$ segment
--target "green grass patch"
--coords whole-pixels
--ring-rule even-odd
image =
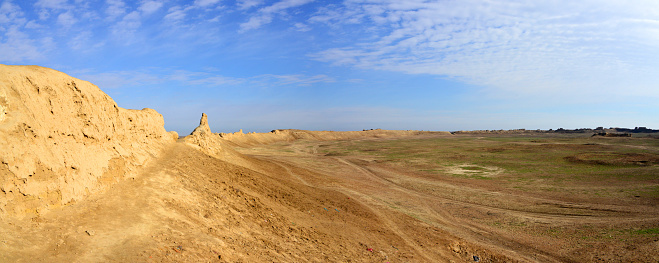
[[[632,232],[633,234],[646,235],[654,235],[659,234],[659,228],[649,228],[647,229],[635,230]]]

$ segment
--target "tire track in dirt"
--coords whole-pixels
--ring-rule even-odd
[[[383,204],[370,196],[370,195],[353,190],[347,187],[334,184],[326,185],[317,184],[315,185],[304,183],[310,186],[316,188],[332,190],[340,192],[348,196],[366,208],[372,213],[377,216],[380,221],[385,224],[387,228],[400,238],[406,245],[414,250],[417,254],[422,256],[426,262],[435,262],[434,257],[419,248],[414,239],[403,231],[400,228],[397,223],[391,220],[389,216],[385,215],[383,211],[387,209],[385,204]],[[297,164],[288,160],[283,160],[279,158],[275,158],[263,156],[259,156],[251,155],[251,157],[270,162],[286,169],[287,172],[292,173],[292,171],[286,166],[297,167]],[[306,181],[298,175],[294,175],[295,178],[301,181],[306,182]],[[373,204],[382,207],[382,209],[373,208]],[[449,258],[449,256],[444,255],[445,258]]]
[[[399,228],[399,226],[386,215],[384,213],[381,209],[377,209],[373,208],[370,204],[363,202],[358,200],[370,200],[371,203],[382,205],[370,196],[356,191],[352,191],[347,189],[340,189],[339,191],[349,196],[354,197],[358,196],[360,198],[355,198],[356,201],[360,203],[365,207],[366,207],[374,214],[379,218],[381,222],[385,223],[387,227],[403,240],[406,245],[414,249],[417,253],[425,258],[428,262],[432,262],[434,258],[421,249],[415,244],[415,240]]]
[[[337,160],[371,176],[373,178],[378,178],[388,183],[410,192],[419,198],[430,199],[442,199],[443,201],[450,202],[462,205],[469,205],[477,208],[493,210],[500,212],[512,213],[520,215],[527,218],[531,218],[541,220],[553,220],[562,221],[566,219],[577,220],[581,222],[598,223],[613,221],[617,221],[621,219],[629,220],[648,221],[656,221],[659,217],[648,218],[647,215],[626,216],[614,215],[589,215],[570,213],[534,212],[517,209],[510,209],[459,200],[433,195],[417,191],[399,183],[393,181],[367,168],[362,167],[345,159],[334,157]],[[635,212],[613,210],[608,210],[588,208],[590,206],[582,205],[578,206],[567,203],[557,202],[554,200],[523,196],[528,200],[534,200],[534,203],[555,205],[563,208],[567,208],[610,211],[611,212],[630,214]],[[506,194],[510,196],[515,196],[508,193]]]
[[[427,202],[437,202],[436,197],[417,192],[406,188],[378,175],[367,169],[342,158],[333,157],[332,159],[368,177],[374,182],[380,182],[385,181],[385,184],[397,192],[407,196],[399,199],[407,199],[412,198],[424,205],[416,207],[416,213],[425,214],[431,214],[435,222],[429,222],[422,220],[427,224],[444,230],[455,235],[467,237],[467,240],[478,240],[480,244],[486,244],[493,239],[493,235],[487,230],[481,228],[470,222],[456,218],[443,210],[438,211],[430,206]],[[346,181],[342,185],[332,186],[315,185],[314,187],[334,190],[341,192],[358,200],[374,214],[391,230],[403,240],[409,247],[414,248],[417,253],[425,258],[428,262],[432,262],[432,256],[426,253],[415,244],[415,239],[402,230],[397,223],[390,219],[384,212],[390,209],[406,214],[414,218],[414,213],[407,212],[399,209],[392,208],[387,201],[374,196],[363,189],[356,189]],[[541,258],[543,262],[548,262],[557,261],[555,257],[543,255],[543,252],[523,244],[510,240],[506,240],[506,244],[515,243],[511,246],[518,248],[524,247],[529,253]],[[251,156],[274,163],[283,163],[294,168],[300,165],[295,162],[287,158],[279,158],[271,156]],[[504,249],[511,255],[517,255],[517,258],[523,258],[527,261],[532,262],[536,260],[509,249]],[[508,246],[500,246],[488,248],[494,251]],[[314,172],[324,174],[323,170]],[[327,178],[333,178],[334,176],[328,174]],[[378,188],[387,188],[385,187],[375,187]]]
[[[487,240],[491,240],[492,235],[486,230],[476,225],[464,220],[454,217],[444,210],[438,211],[432,208],[428,204],[428,202],[436,202],[438,198],[434,196],[430,196],[402,186],[367,169],[342,158],[333,157],[338,161],[347,165],[373,179],[384,181],[398,191],[406,195],[410,195],[422,202],[423,206],[418,208],[422,210],[416,212],[428,213],[433,215],[432,219],[437,220],[434,222],[425,222],[448,231],[453,234],[463,236],[468,233],[469,239],[482,241]],[[452,202],[454,201],[446,198],[444,201],[448,200]],[[543,253],[540,251],[533,251],[537,253]],[[467,205],[473,205],[469,203],[463,203]],[[527,247],[528,249],[532,249],[531,247]]]
[[[454,217],[445,210],[438,210],[431,207],[427,202],[437,202],[437,198],[445,202],[459,203],[462,205],[475,207],[483,209],[490,209],[504,211],[509,211],[504,209],[448,199],[421,193],[398,184],[368,169],[343,158],[337,157],[333,157],[338,161],[347,165],[373,179],[383,181],[391,187],[404,194],[413,196],[424,205],[420,209],[424,212],[433,215],[431,218],[438,221],[427,223],[445,230],[457,236],[466,237],[467,241],[497,246],[489,249],[503,249],[509,255],[514,255],[529,262],[562,262],[568,260],[550,252],[540,250],[530,245],[519,242],[511,238],[507,238],[502,236],[497,236],[489,229],[468,221]],[[381,212],[376,212],[381,216]]]

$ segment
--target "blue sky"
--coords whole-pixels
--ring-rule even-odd
[[[659,0],[510,1],[496,0],[482,1],[362,0],[329,1],[311,0],[227,0],[165,1],[83,0],[0,0],[0,64],[33,64],[53,68],[96,84],[124,108],[154,108],[164,116],[167,129],[187,134],[197,125],[202,112],[208,113],[213,132],[233,132],[239,130],[265,132],[280,128],[294,128],[314,130],[410,129],[424,130],[529,129],[644,126],[659,129]]]

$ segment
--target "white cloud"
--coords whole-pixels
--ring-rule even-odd
[[[196,79],[188,80],[188,83],[192,85],[200,85],[209,86],[216,87],[214,86],[233,85],[243,83],[244,81],[243,79],[221,76],[207,76],[200,78]]]
[[[232,85],[242,83],[246,80],[243,79],[223,76],[209,72],[198,72],[183,70],[175,70],[177,71],[164,73],[164,78],[173,81],[177,81],[182,82],[187,84],[185,85],[193,85],[210,86],[212,87],[226,85]]]
[[[241,24],[239,29],[243,32],[249,30],[258,28],[263,25],[266,24],[270,23],[272,20],[272,16],[270,15],[257,15],[259,16],[254,16],[250,18],[247,22]]]
[[[268,74],[258,76],[251,78],[261,83],[266,83],[269,85],[278,85],[276,86],[285,85],[294,85],[307,86],[316,83],[327,83],[336,82],[335,79],[326,75],[322,74],[311,76],[300,74],[282,75]]]
[[[247,22],[240,24],[240,31],[242,32],[258,28],[265,24],[271,23],[274,15],[283,13],[288,9],[301,6],[309,3],[314,1],[312,0],[283,0],[269,6],[264,7],[258,10],[256,15],[252,16]]]
[[[553,2],[469,1],[445,1],[439,2],[415,1],[349,0],[340,8],[332,10],[326,9],[308,20],[314,23],[324,23],[334,27],[344,27],[359,21],[364,28],[354,43],[327,49],[311,56],[315,59],[339,65],[348,65],[363,68],[397,71],[415,74],[432,74],[456,78],[470,83],[519,92],[551,92],[584,91],[584,95],[595,90],[614,91],[625,82],[636,92],[652,92],[649,83],[659,83],[659,70],[659,53],[656,28],[659,15],[659,2],[638,1],[621,3],[616,1],[587,1],[569,2],[559,5]]]
[[[217,15],[219,16],[216,16],[210,19],[206,20],[206,22],[213,23],[219,22],[221,17],[221,15]]]
[[[25,28],[32,29],[44,28],[44,26],[32,20],[30,22],[29,20],[25,26]]]
[[[270,74],[266,74],[243,78],[219,75],[216,69],[209,69],[205,71],[173,70],[164,68],[151,68],[132,71],[122,71],[98,73],[80,72],[79,78],[90,81],[102,88],[112,88],[133,87],[143,85],[151,85],[163,82],[177,82],[187,86],[214,87],[228,86],[257,87],[296,86],[307,86],[317,83],[329,83],[336,82],[335,78],[322,74],[315,75],[295,74],[282,75]],[[81,37],[82,41],[92,36],[88,35]]]
[[[158,1],[145,1],[140,5],[139,9],[143,14],[148,15],[153,13],[160,9],[163,5],[163,3]]]
[[[131,44],[138,39],[135,34],[137,30],[141,27],[141,18],[139,12],[134,11],[122,17],[122,20],[115,24],[112,28],[112,33],[117,37],[125,44]]]
[[[287,9],[300,6],[315,1],[313,0],[283,0],[281,1],[276,3],[270,6],[265,7],[259,10],[260,12],[265,13],[275,13],[283,11]]]
[[[324,62],[330,62],[335,65],[361,65],[359,59],[368,55],[368,54],[362,51],[351,48],[332,48],[317,53],[310,56],[311,57]]]
[[[195,6],[202,7],[207,7],[213,5],[214,5],[220,2],[220,0],[195,0],[194,3]]]
[[[19,6],[13,4],[9,1],[4,1],[0,6],[0,25],[5,24],[13,23],[17,23],[19,19],[20,20],[23,21],[23,14]]]
[[[294,29],[297,31],[304,32],[312,30],[310,29],[312,28],[307,25],[302,23],[295,23],[294,25]]]
[[[68,41],[68,45],[71,49],[76,50],[82,50],[88,47],[89,44],[93,35],[90,31],[85,31],[75,34],[77,35]]]
[[[103,90],[108,89],[129,88],[162,83],[164,81],[158,75],[151,73],[136,71],[114,71],[116,72],[94,73],[82,73],[76,76],[76,77],[90,82],[96,85]]]
[[[307,86],[316,83],[326,83],[335,82],[335,79],[326,75],[322,74],[310,76],[302,74],[293,74],[285,75],[267,74],[244,78],[238,78],[219,75],[213,69],[209,69],[209,71],[203,71],[197,72],[193,71],[179,70],[169,73],[164,73],[166,79],[170,80],[183,82],[189,85],[194,85],[209,86],[213,87],[218,86],[244,84],[250,86],[263,86],[267,87],[274,86],[284,86],[288,85]]]
[[[46,9],[40,9],[42,10],[38,10],[37,13],[40,20],[45,20],[49,18],[50,16],[50,12]]]
[[[107,16],[107,19],[111,21],[125,14],[126,12],[126,5],[123,1],[119,0],[106,0],[107,7],[105,12]]]
[[[53,37],[47,36],[46,37],[42,37],[42,38],[38,40],[39,44],[39,51],[43,53],[47,53],[55,49],[56,47],[55,41],[54,41]]]
[[[4,36],[0,40],[0,62],[23,62],[21,61],[36,59],[43,56],[40,52],[41,48],[37,44],[37,43],[26,34],[20,31],[17,26],[13,26],[4,32]]]
[[[263,4],[264,1],[262,0],[238,0],[237,3],[238,8],[242,10],[244,10],[252,8]]]
[[[317,22],[324,23],[337,22],[340,17],[348,17],[351,15],[346,14],[347,12],[344,7],[339,7],[335,5],[331,5],[324,7],[320,7],[316,13],[311,17],[309,19],[310,22]]]
[[[37,7],[43,8],[58,9],[66,9],[71,7],[68,4],[68,0],[40,0],[35,3],[36,8]]]
[[[64,12],[66,13],[61,13],[57,18],[57,23],[65,27],[70,27],[76,23],[77,21],[71,13],[72,12]]]
[[[169,7],[168,13],[164,18],[164,19],[172,22],[176,22],[180,21],[184,19],[186,15],[185,10],[183,9],[179,6],[175,6],[170,8]]]

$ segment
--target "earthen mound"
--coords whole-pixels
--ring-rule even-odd
[[[111,98],[91,83],[71,77],[59,71],[36,66],[14,66],[0,65],[0,150],[0,216],[15,215],[34,215],[49,207],[59,206],[79,200],[90,193],[103,189],[125,177],[135,176],[135,168],[145,164],[162,150],[165,145],[175,141],[177,134],[166,132],[162,115],[151,109],[133,110],[120,108]]]
[[[431,135],[452,135],[448,132],[434,131],[400,130],[387,130],[377,129],[358,131],[312,131],[293,129],[279,129],[266,133],[248,133],[246,134],[241,131],[233,133],[221,133],[219,134],[223,141],[242,147],[286,141],[306,140],[323,141],[358,139],[381,138],[395,138],[408,136]]]
[[[208,123],[207,116],[205,113],[202,113],[200,124],[190,135],[186,136],[183,140],[190,145],[196,148],[209,155],[220,158],[222,155],[222,150],[219,136],[212,133]]]

